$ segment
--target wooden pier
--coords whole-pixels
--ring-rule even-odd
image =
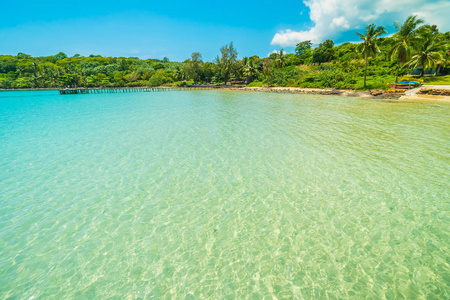
[[[144,87],[146,88],[72,88],[60,89],[59,91],[60,95],[79,94],[87,94],[110,93],[121,93],[142,92],[160,92],[164,91],[173,90],[173,88],[160,88],[162,87],[154,88],[150,88]]]
[[[211,90],[235,88],[239,88],[242,86],[230,87],[232,86],[210,85],[190,85],[183,87],[145,87],[127,88],[121,87],[113,88],[115,87],[107,88],[67,88],[59,90],[60,95],[83,94],[89,94],[112,93],[120,93],[143,92],[156,92],[171,91],[194,90]]]

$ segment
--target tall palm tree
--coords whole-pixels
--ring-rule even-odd
[[[389,53],[392,60],[393,59],[398,58],[396,76],[396,80],[395,84],[397,85],[398,81],[398,77],[399,67],[401,63],[405,63],[410,56],[412,51],[412,45],[417,39],[419,34],[423,26],[417,27],[424,22],[422,19],[418,19],[417,16],[409,16],[406,20],[402,25],[398,22],[393,23],[398,31],[392,38],[393,41],[391,49]]]
[[[284,49],[281,49],[277,56],[276,61],[276,66],[277,64],[279,68],[283,68],[285,61]]]
[[[365,36],[357,32],[356,31],[357,35],[364,41],[360,44],[359,44],[357,49],[359,53],[363,54],[365,57],[365,63],[364,84],[364,88],[366,88],[366,77],[367,73],[368,61],[369,56],[373,56],[380,52],[380,50],[377,44],[377,38],[382,34],[387,33],[383,26],[378,27],[374,24],[370,24],[366,26]]]
[[[271,63],[267,61],[264,61],[263,64],[263,74],[268,78],[270,78],[272,75]]]
[[[421,74],[422,78],[426,69],[432,68],[436,66],[438,62],[443,60],[443,56],[439,51],[444,51],[445,47],[445,41],[438,38],[438,36],[428,31],[423,33],[420,37],[415,44],[416,51],[414,56],[413,56],[408,64],[414,68],[421,66],[423,67]]]

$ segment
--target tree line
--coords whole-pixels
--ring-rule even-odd
[[[289,86],[323,88],[347,88],[352,89],[387,88],[402,77],[418,70],[417,76],[423,79],[426,70],[439,68],[445,74],[450,61],[450,32],[441,33],[436,25],[424,25],[422,20],[414,16],[409,16],[404,23],[395,23],[397,31],[390,37],[382,37],[386,32],[383,26],[368,24],[363,33],[355,33],[363,42],[337,45],[331,40],[327,40],[313,48],[311,41],[304,41],[297,44],[294,53],[285,53],[283,49],[263,58],[254,56],[238,59],[238,53],[233,43],[223,46],[218,56],[211,62],[203,61],[201,53],[195,51],[185,62],[172,62],[167,58],[161,59],[141,59],[134,57],[103,57],[99,55],[81,56],[77,54],[71,57],[61,52],[55,55],[40,57],[35,57],[22,53],[15,55],[0,55],[0,88],[49,88],[82,86],[87,87],[155,86],[166,85],[182,86],[190,84],[212,83],[219,84],[248,84],[252,86]]]

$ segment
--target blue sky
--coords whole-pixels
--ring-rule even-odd
[[[174,61],[182,61],[188,58],[192,52],[199,51],[205,60],[210,61],[217,55],[221,46],[233,41],[239,53],[239,57],[257,55],[264,57],[273,51],[283,48],[292,52],[296,43],[302,40],[309,39],[316,43],[331,37],[337,43],[356,40],[355,31],[360,31],[368,23],[374,22],[387,27],[388,31],[393,32],[392,22],[396,20],[402,21],[408,14],[415,13],[438,24],[442,31],[450,31],[448,17],[441,12],[450,9],[448,0],[400,0],[394,1],[380,0],[286,0],[281,2],[269,1],[238,1],[232,0],[220,2],[199,0],[200,1],[133,1],[123,2],[84,0],[74,2],[50,1],[12,1],[0,0],[0,54],[15,54],[22,52],[36,56],[51,55],[62,51],[70,55],[78,53],[82,55],[97,54],[105,56],[135,56],[143,58],[161,58],[165,56]]]

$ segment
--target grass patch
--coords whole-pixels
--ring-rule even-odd
[[[395,82],[395,76],[389,75],[385,75],[387,76],[367,76],[366,84],[366,88],[364,88],[364,79],[362,78],[358,78],[356,83],[353,88],[356,90],[374,90],[372,89],[381,90],[388,90],[392,84],[393,86]]]
[[[446,75],[444,76],[428,77],[424,77],[423,80],[423,84],[426,85],[450,85],[450,75]]]
[[[254,81],[252,82],[247,86],[252,87],[261,87],[263,86],[263,82],[258,81]]]

